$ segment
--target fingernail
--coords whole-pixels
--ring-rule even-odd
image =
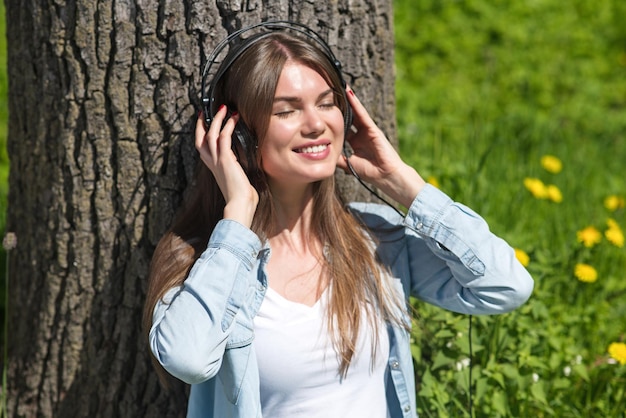
[[[225,106],[224,104],[221,104],[218,109],[218,112],[222,110]]]
[[[234,111],[231,116],[232,117],[234,117],[238,115],[238,112],[236,111]]]
[[[350,88],[349,93],[351,96],[355,96],[355,95],[352,89],[351,90]]]

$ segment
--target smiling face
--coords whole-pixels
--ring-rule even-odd
[[[301,184],[306,185],[334,175],[336,163],[342,150],[344,135],[344,122],[343,115],[337,104],[335,93],[326,81],[319,73],[307,66],[294,62],[287,62],[282,71],[276,88],[272,110],[268,128],[260,149],[263,169],[271,186],[285,187]]]

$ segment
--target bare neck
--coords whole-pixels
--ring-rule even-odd
[[[269,237],[273,247],[279,245],[286,245],[299,252],[305,252],[316,247],[315,242],[317,240],[312,230],[313,208],[313,203],[312,186],[307,187],[299,190],[289,189],[291,190],[282,189],[272,190],[272,194],[274,210],[274,215],[272,231]]]
[[[312,228],[313,210],[313,204],[312,187],[299,193],[293,190],[272,191],[275,217],[271,234],[268,238],[272,249],[272,254],[268,267],[269,283],[272,288],[289,300],[311,306],[319,299],[328,282],[323,255],[323,244]]]

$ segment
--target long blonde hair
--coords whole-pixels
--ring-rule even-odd
[[[356,344],[364,312],[374,333],[373,348],[378,336],[378,324],[380,319],[400,324],[405,302],[392,292],[386,271],[376,260],[371,240],[364,229],[348,210],[335,185],[335,177],[330,177],[314,184],[312,231],[327,248],[325,261],[332,289],[327,312],[327,321],[333,345],[339,356],[339,373],[345,377],[356,349]],[[324,53],[308,42],[286,33],[276,33],[258,41],[236,60],[224,78],[216,94],[221,102],[238,111],[252,134],[259,139],[258,148],[262,147],[270,116],[277,83],[283,68],[287,62],[294,62],[308,66],[320,74],[336,93],[337,104],[345,115],[346,110],[345,95],[340,77]],[[182,207],[173,224],[157,245],[152,261],[143,318],[144,329],[147,334],[151,326],[154,307],[170,288],[182,285],[193,264],[205,249],[214,227],[223,216],[224,200],[212,174],[200,160],[194,185],[187,203]],[[251,229],[261,237],[268,236],[275,218],[270,191],[262,175],[259,184],[255,184],[259,192],[259,202]],[[257,152],[258,167],[262,167],[261,153]]]

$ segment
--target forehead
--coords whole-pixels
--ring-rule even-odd
[[[311,93],[320,93],[331,88],[326,80],[320,73],[308,66],[300,63],[292,62],[287,62],[282,70],[277,84],[275,96]]]

